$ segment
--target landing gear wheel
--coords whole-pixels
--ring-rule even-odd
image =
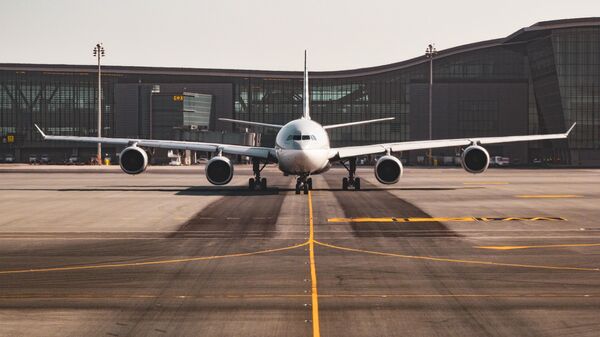
[[[309,192],[309,187],[307,183],[305,183],[304,182],[303,187],[304,194],[308,194]]]
[[[301,184],[300,180],[298,178],[295,189],[295,194],[300,194],[300,190]]]
[[[313,178],[308,178],[306,183],[308,184],[308,188],[309,190],[313,190],[312,179]]]
[[[266,190],[267,186],[267,183],[266,178],[261,178],[260,174],[262,170],[266,167],[267,163],[267,162],[264,163],[261,168],[261,163],[259,159],[255,158],[252,159],[253,167],[254,178],[250,178],[249,181],[249,188],[252,190],[256,188]]]
[[[262,178],[260,182],[261,189],[266,190],[267,188],[267,180],[266,178]]]
[[[343,161],[341,161],[341,163],[347,170],[349,174],[349,177],[344,177],[343,180],[342,189],[347,191],[350,186],[354,187],[355,190],[360,190],[360,178],[355,177],[356,171],[356,158],[354,157],[352,158],[348,158],[348,165]]]

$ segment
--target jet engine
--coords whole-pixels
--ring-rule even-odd
[[[125,173],[135,175],[144,172],[148,164],[148,156],[146,152],[142,149],[136,146],[131,146],[124,149],[120,154],[119,159],[120,167]]]
[[[233,176],[234,171],[234,167],[231,162],[227,157],[221,156],[216,156],[207,162],[206,166],[205,171],[206,176],[209,182],[214,185],[223,185],[228,184],[231,180]]]
[[[473,145],[466,148],[463,152],[461,156],[461,163],[463,167],[466,171],[475,174],[484,172],[488,168],[490,160],[489,153],[482,147],[477,145]]]
[[[393,184],[398,182],[403,173],[403,168],[402,164],[399,159],[393,156],[389,155],[385,155],[378,160],[375,165],[375,176],[378,181],[383,184]]]

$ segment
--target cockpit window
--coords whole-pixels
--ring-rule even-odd
[[[307,140],[316,140],[316,137],[313,135],[288,135],[287,140],[288,141],[292,140],[296,141]]]

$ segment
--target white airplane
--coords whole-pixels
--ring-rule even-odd
[[[219,118],[224,121],[279,129],[274,148],[183,141],[92,137],[60,136],[46,135],[36,124],[35,127],[45,140],[50,140],[108,144],[127,147],[120,153],[120,167],[127,174],[138,174],[144,171],[148,164],[148,156],[144,148],[160,148],[212,152],[215,156],[207,162],[205,172],[208,181],[215,185],[224,185],[230,182],[234,173],[234,166],[224,154],[250,156],[253,160],[253,168],[254,178],[249,178],[249,189],[259,188],[267,189],[267,178],[261,178],[260,173],[268,163],[277,163],[280,170],[286,174],[297,176],[296,194],[303,190],[305,194],[312,188],[312,180],[310,176],[326,172],[330,167],[332,162],[341,162],[348,171],[348,177],[343,178],[342,187],[345,191],[350,187],[360,190],[360,178],[356,177],[356,158],[363,155],[383,154],[375,164],[374,171],[376,179],[382,184],[393,184],[398,182],[403,173],[403,167],[399,159],[392,155],[393,152],[449,147],[465,147],[461,155],[461,162],[464,169],[471,173],[483,173],[487,168],[490,161],[489,154],[481,145],[567,138],[575,124],[565,133],[555,134],[451,139],[414,141],[331,148],[327,131],[329,129],[392,120],[393,117],[322,126],[310,118],[308,74],[305,54],[303,100],[303,116],[284,125]]]

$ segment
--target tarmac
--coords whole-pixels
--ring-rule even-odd
[[[113,167],[0,165],[0,336],[486,336],[599,336],[600,331],[600,169],[492,169],[476,176],[457,168],[424,169],[406,168],[400,183],[390,186],[378,184],[370,167],[360,168],[362,191],[341,191],[341,181],[346,171],[337,167],[312,179],[314,190],[308,195],[294,193],[295,177],[284,176],[273,166],[262,171],[268,182],[268,191],[248,191],[247,184],[252,172],[249,166],[236,166],[234,180],[224,188],[208,184],[202,167],[150,167],[145,174],[130,176]]]

